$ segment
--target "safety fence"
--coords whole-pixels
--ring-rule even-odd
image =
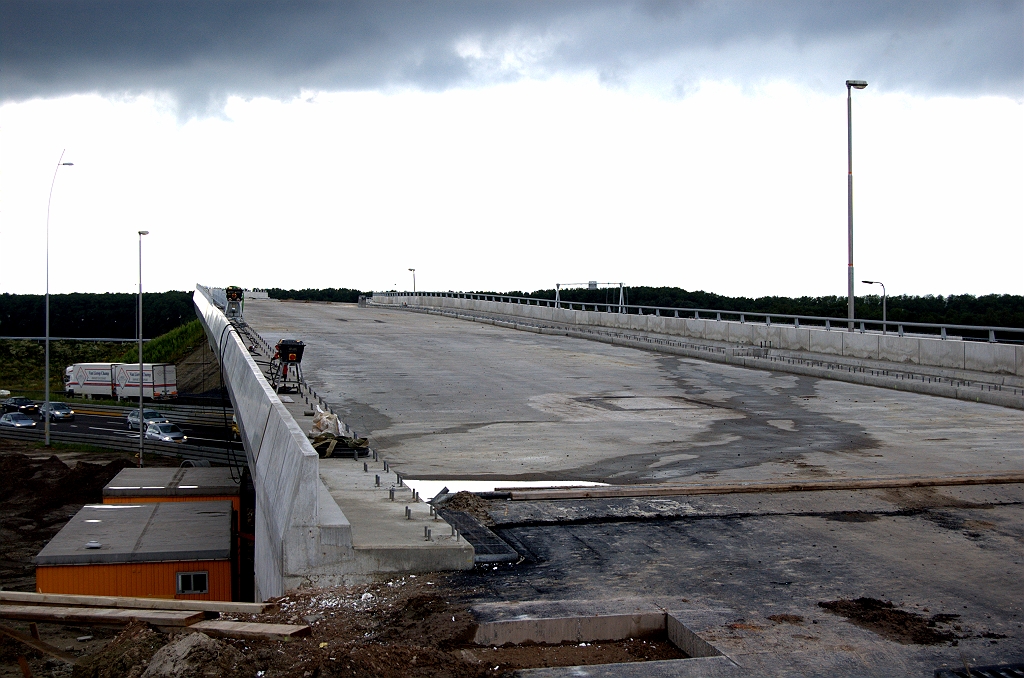
[[[679,309],[561,302],[557,308],[553,300],[539,300],[530,298],[458,293],[420,293],[404,295],[393,293],[375,293],[371,304],[493,313],[535,321],[561,323],[576,327],[591,327],[678,336],[727,345],[752,346],[868,360],[1024,377],[1024,345],[993,341],[968,341],[950,336],[920,335],[842,330],[828,322],[816,326],[798,322],[808,316],[784,316],[795,320],[791,325],[773,321],[779,316],[763,315],[763,322],[751,322],[749,314],[733,313],[739,320],[725,319],[723,311],[710,313],[694,309],[692,316]],[[1011,328],[986,328],[991,330],[1024,331]]]
[[[876,332],[891,333],[899,337],[910,335],[995,343],[1024,344],[1024,328],[937,323],[929,323],[857,318],[851,321],[847,318],[738,311],[733,310],[668,307],[571,301],[502,295],[455,292],[373,292],[373,299],[414,298],[445,298],[474,300],[600,313],[642,315],[762,324],[767,326],[780,325],[823,328],[827,331]]]

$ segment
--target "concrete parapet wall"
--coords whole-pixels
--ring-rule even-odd
[[[255,563],[257,599],[263,600],[280,595],[308,580],[311,574],[338,565],[352,553],[351,530],[347,520],[319,479],[319,456],[271,387],[222,312],[210,299],[216,297],[204,288],[197,288],[193,298],[197,314],[220,361],[242,439],[257,495]]]
[[[765,341],[782,350],[796,350],[861,359],[868,359],[1024,377],[1024,346],[923,337],[914,337],[810,327],[690,318],[612,313],[591,310],[581,311],[543,305],[525,304],[440,296],[388,295],[379,299],[374,303],[474,311],[576,325],[585,325],[644,332],[656,332],[670,335],[759,346]]]

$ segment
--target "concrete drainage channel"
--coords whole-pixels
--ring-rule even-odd
[[[532,678],[574,676],[744,676],[738,665],[687,627],[678,614],[650,605],[624,613],[600,614],[575,614],[548,617],[518,614],[534,605],[526,602],[520,606],[484,605],[473,610],[479,620],[473,641],[481,650],[467,649],[467,653],[475,659],[500,663],[504,656],[516,654],[521,658],[526,650],[544,668],[520,669],[515,675]],[[673,656],[677,658],[606,663],[605,658],[616,654],[608,647],[633,641],[661,647],[653,656]],[[570,649],[576,664],[550,667],[560,648]]]

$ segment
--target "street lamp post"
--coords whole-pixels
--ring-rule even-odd
[[[413,293],[415,296],[416,288],[416,283],[415,270],[417,269],[411,268],[407,269],[411,272],[412,272],[413,284]]]
[[[49,224],[53,190],[58,171],[61,166],[74,166],[71,162],[65,163],[61,161],[67,149],[63,149],[54,173],[48,200],[46,231],[46,284],[45,307],[45,361],[44,371],[45,375],[44,394],[44,447],[50,447],[51,420],[50,405],[50,350],[49,275]]]
[[[143,467],[144,434],[144,414],[143,405],[144,383],[143,360],[143,336],[142,313],[142,236],[150,234],[147,230],[138,230],[139,240],[139,274],[138,297],[138,343],[139,365],[139,408],[138,412],[139,434],[139,456],[138,467]]]
[[[883,335],[886,334],[887,327],[886,318],[886,301],[887,297],[886,293],[886,289],[883,283],[878,281],[862,280],[863,283],[868,284],[878,284],[882,286],[883,292],[882,300],[883,308]]]
[[[848,116],[848,321],[848,330],[853,332],[855,315],[854,302],[854,272],[853,249],[853,184],[852,161],[852,88],[864,89],[868,83],[860,80],[847,80],[846,84],[848,92],[847,110]]]

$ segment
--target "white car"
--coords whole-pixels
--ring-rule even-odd
[[[32,428],[36,427],[36,421],[30,417],[19,412],[5,413],[0,418],[0,426],[18,428]]]
[[[152,422],[148,423],[145,436],[147,440],[155,440],[180,443],[185,442],[187,438],[178,426],[169,422]]]
[[[153,423],[159,423],[168,422],[168,419],[163,414],[158,411],[150,409],[144,409],[143,411],[146,424]],[[137,430],[140,428],[139,423],[139,409],[134,409],[127,414],[126,419],[126,427],[130,430]]]

